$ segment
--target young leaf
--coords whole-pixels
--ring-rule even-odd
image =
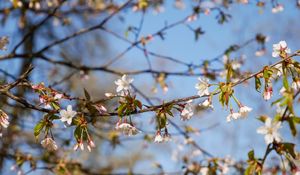
[[[35,125],[34,130],[34,135],[37,140],[41,132],[45,126],[46,122],[43,120],[41,120]]]

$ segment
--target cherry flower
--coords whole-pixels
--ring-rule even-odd
[[[157,131],[157,132],[155,136],[154,141],[156,143],[160,143],[164,141],[163,137],[161,135],[160,131]]]
[[[284,10],[284,6],[281,4],[280,4],[276,5],[276,6],[272,8],[272,13],[278,13],[283,11]]]
[[[60,114],[61,118],[60,120],[63,122],[67,122],[68,125],[71,125],[72,121],[72,120],[75,116],[77,113],[77,112],[72,110],[72,106],[70,105],[68,105],[67,108],[67,110],[60,110]]]
[[[291,87],[296,91],[298,91],[300,88],[300,79],[296,79],[292,82]]]
[[[117,88],[116,90],[118,93],[122,91],[126,91],[130,90],[130,85],[133,81],[134,80],[133,78],[129,78],[127,75],[123,75],[121,78],[121,79],[116,80],[115,83],[118,87]]]
[[[276,76],[274,77],[276,78],[280,77],[283,73],[282,66],[282,64],[277,64],[274,66],[275,70],[273,71]]]
[[[181,115],[181,120],[183,121],[191,119],[192,116],[194,115],[192,103],[192,100],[189,100],[185,105],[183,110],[181,112],[180,117]]]
[[[280,56],[282,54],[287,54],[291,53],[291,49],[287,47],[287,45],[286,41],[281,41],[277,44],[273,44],[273,48],[272,57],[276,57],[275,58]]]
[[[6,128],[9,126],[9,122],[8,119],[9,121],[9,116],[4,112],[1,110],[0,111],[0,137],[2,137],[2,128]]]
[[[239,113],[240,113],[242,117],[246,117],[248,114],[248,113],[252,111],[252,107],[251,109],[250,107],[241,105],[240,110],[239,108]]]
[[[209,80],[205,78],[202,79],[200,76],[198,79],[200,82],[195,85],[195,87],[198,91],[198,95],[200,96],[209,95],[209,89],[208,89],[210,85],[208,82],[209,82]]]
[[[276,122],[272,121],[272,119],[268,117],[265,121],[265,126],[262,126],[257,129],[257,133],[266,135],[265,136],[264,138],[267,145],[273,143],[274,139],[276,142],[281,142],[281,140],[282,140],[279,132],[278,131],[281,127],[281,122]]]
[[[212,108],[213,110],[214,106],[212,104],[211,98],[206,99],[204,102],[203,102],[200,104],[198,105],[206,108]]]
[[[232,110],[231,109],[230,113],[226,118],[227,122],[230,122],[232,120],[236,120],[240,118],[241,117],[241,113],[232,112],[234,111]]]
[[[84,145],[82,140],[81,140],[75,144],[73,148],[74,152],[75,151],[79,148],[83,151],[84,149]]]
[[[284,95],[286,91],[287,91],[285,87],[282,87],[279,92],[280,92],[281,95]]]
[[[141,132],[141,130],[140,132],[137,128],[130,124],[126,122],[121,123],[121,121],[119,121],[116,125],[115,129],[121,132],[125,135],[130,136],[136,135]]]
[[[268,100],[272,97],[273,93],[273,91],[272,87],[267,87],[269,88],[266,88],[263,94],[263,98],[266,100]]]
[[[88,139],[87,146],[88,151],[91,152],[91,149],[96,147],[96,146],[92,139]]]
[[[41,141],[41,143],[42,147],[50,151],[54,151],[57,150],[58,146],[57,148],[56,142],[52,139],[53,138],[47,137],[45,139]]]

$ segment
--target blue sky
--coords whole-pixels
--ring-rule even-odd
[[[193,34],[185,25],[180,25],[167,31],[166,39],[162,41],[161,39],[156,38],[147,45],[148,49],[157,53],[174,57],[189,62],[197,64],[201,63],[205,59],[214,58],[220,54],[232,44],[240,44],[253,37],[258,33],[262,33],[270,37],[270,41],[266,45],[269,53],[263,57],[256,57],[254,54],[258,45],[254,43],[234,54],[236,56],[243,54],[247,55],[246,64],[242,69],[255,71],[258,70],[265,64],[271,63],[277,61],[270,56],[272,44],[282,40],[286,40],[293,52],[299,48],[298,40],[300,37],[298,30],[300,24],[297,23],[300,14],[300,10],[296,8],[293,1],[288,1],[285,5],[285,9],[282,13],[272,14],[270,5],[263,10],[259,10],[251,0],[249,5],[233,5],[227,11],[232,15],[232,19],[223,25],[218,24],[215,18],[216,13],[212,12],[210,16],[201,15],[197,21],[190,23],[191,26],[195,28],[200,26],[206,33],[196,42]],[[260,157],[265,149],[265,144],[262,135],[256,134],[256,128],[263,125],[255,119],[260,114],[264,114],[269,115],[274,114],[275,108],[269,108],[271,102],[263,102],[261,95],[254,90],[254,85],[251,80],[248,86],[242,86],[235,88],[238,98],[245,104],[252,107],[253,111],[246,120],[237,121],[230,124],[226,123],[226,117],[229,112],[218,105],[218,99],[214,97],[213,102],[215,107],[214,111],[208,110],[196,116],[190,121],[186,123],[182,123],[178,118],[173,119],[181,126],[185,124],[189,124],[198,129],[205,128],[214,124],[220,124],[216,128],[204,132],[199,135],[192,135],[199,145],[210,152],[215,156],[222,157],[229,155],[236,159],[246,159],[247,153],[251,149],[255,149]],[[124,155],[135,150],[143,150],[153,156],[155,162],[161,163],[164,167],[166,171],[173,171],[182,168],[175,162],[171,161],[171,153],[176,147],[176,143],[156,145],[151,143],[148,148],[144,149],[140,142],[132,142],[115,150],[108,149],[106,144],[103,145],[104,150],[107,150],[107,155]],[[141,36],[146,36],[162,28],[166,22],[169,24],[177,21],[190,14],[191,10],[188,4],[186,9],[181,11],[173,8],[171,1],[168,1],[165,7],[165,12],[159,14],[147,13],[145,17],[145,22],[141,32]],[[197,81],[197,77],[169,77],[166,82],[169,83],[170,91],[166,94],[160,92],[156,95],[165,100],[167,100],[194,95],[197,93],[194,86]],[[147,65],[143,53],[136,49],[134,49],[128,53],[119,61],[112,67],[130,70],[144,69]],[[123,14],[125,18],[125,23],[121,22],[116,18],[107,25],[120,34],[125,34],[126,28],[130,25],[136,26],[139,22],[142,14],[129,11]],[[110,53],[106,54],[107,57],[111,57],[127,48],[127,44],[105,33],[103,33],[110,44]],[[148,94],[153,96],[150,90],[154,83],[153,78],[149,75],[138,75],[134,77],[134,84],[144,90]],[[176,71],[185,70],[185,67],[151,57],[154,70],[165,70]],[[101,76],[97,83],[101,85],[112,84],[117,77],[106,74],[94,74]],[[153,112],[135,117],[135,121],[143,121],[143,125],[147,127],[149,120],[154,116]],[[134,169],[137,171],[152,171],[153,167],[148,164],[149,161],[144,161]],[[12,29],[16,26],[13,24],[4,31],[0,30],[0,35],[4,35],[14,36],[15,34]],[[96,55],[93,61],[87,61],[86,65],[101,65],[102,61],[96,58],[100,55]],[[297,141],[291,138],[286,126],[281,130],[282,134],[287,136],[290,141]],[[6,62],[0,66],[5,70],[9,70],[15,66],[10,63]],[[33,81],[38,82],[45,78],[44,73],[40,73]],[[42,71],[43,67],[38,67],[33,71],[37,72]],[[154,125],[146,129],[154,131]],[[84,82],[81,86],[88,87]],[[176,132],[171,126],[171,132]],[[13,36],[11,43],[15,43]],[[182,141],[182,137],[178,137],[179,141]],[[15,65],[19,65],[16,60]],[[198,99],[195,104],[200,102]],[[137,149],[133,150],[134,145]],[[88,34],[81,37],[86,37]]]

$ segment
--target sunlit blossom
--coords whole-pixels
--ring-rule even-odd
[[[127,76],[128,75],[123,75],[121,78],[121,79],[116,80],[115,83],[117,85],[117,89],[116,90],[118,93],[122,91],[126,91],[130,90],[131,87],[130,86],[134,79]]]
[[[208,83],[209,81],[208,79],[199,77],[198,79],[199,81],[195,86],[195,87],[198,91],[198,95],[200,96],[209,95],[209,88],[210,84]]]
[[[281,140],[282,140],[279,132],[278,131],[281,127],[281,122],[278,122],[272,121],[272,119],[268,117],[265,121],[265,126],[262,126],[257,129],[257,133],[265,135],[264,139],[265,139],[266,144],[270,144],[273,143],[274,139],[277,142],[281,142]]]
[[[72,110],[72,106],[70,105],[68,105],[67,108],[67,110],[62,110],[60,111],[60,115],[61,119],[59,119],[63,122],[67,122],[67,124],[71,125],[72,121],[72,120],[75,116],[77,113],[77,112]]]
[[[296,79],[292,82],[291,87],[296,91],[298,91],[300,88],[300,79]]]
[[[214,106],[213,107],[212,102],[210,98],[207,99],[203,102],[200,104],[199,105],[206,108],[212,108],[213,110]]]
[[[231,122],[230,121],[239,119],[241,116],[241,114],[236,112],[231,111],[230,113],[226,118],[227,122]]]
[[[272,97],[273,93],[273,91],[272,87],[267,88],[264,92],[263,95],[264,100],[268,100]]]
[[[155,136],[154,141],[156,143],[160,143],[164,141],[163,137],[162,137],[160,132],[158,131]]]
[[[239,114],[240,113],[242,117],[246,117],[248,114],[248,113],[252,111],[252,108],[248,107],[249,106],[244,106],[242,105],[239,110]]]
[[[276,58],[277,57],[281,56],[282,54],[286,55],[284,54],[289,54],[291,53],[291,49],[289,48],[288,47],[286,41],[281,41],[277,44],[273,44],[273,49],[272,56]]]

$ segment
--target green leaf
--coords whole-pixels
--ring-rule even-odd
[[[255,87],[256,91],[260,92],[261,86],[261,82],[259,78],[255,76]]]
[[[287,77],[285,74],[283,77],[283,86],[287,91],[289,89],[289,85],[288,82]]]
[[[294,137],[296,136],[297,132],[296,125],[293,119],[291,118],[289,118],[288,121],[291,132]]]
[[[75,137],[77,141],[81,139],[82,128],[79,126],[77,126],[74,132],[74,137]]]
[[[45,127],[46,123],[44,120],[41,120],[35,125],[34,130],[34,135],[37,140],[39,136],[44,127]]]
[[[49,120],[55,120],[60,119],[60,117],[56,115],[51,115],[49,118]]]
[[[291,143],[283,143],[285,151],[286,152],[290,154],[293,158],[296,158],[295,148],[295,144]]]
[[[118,107],[117,112],[119,116],[123,116],[122,115],[126,109],[127,105],[128,104],[124,103],[122,104]]]
[[[249,160],[255,160],[255,155],[254,150],[252,150],[248,152],[248,156]]]

